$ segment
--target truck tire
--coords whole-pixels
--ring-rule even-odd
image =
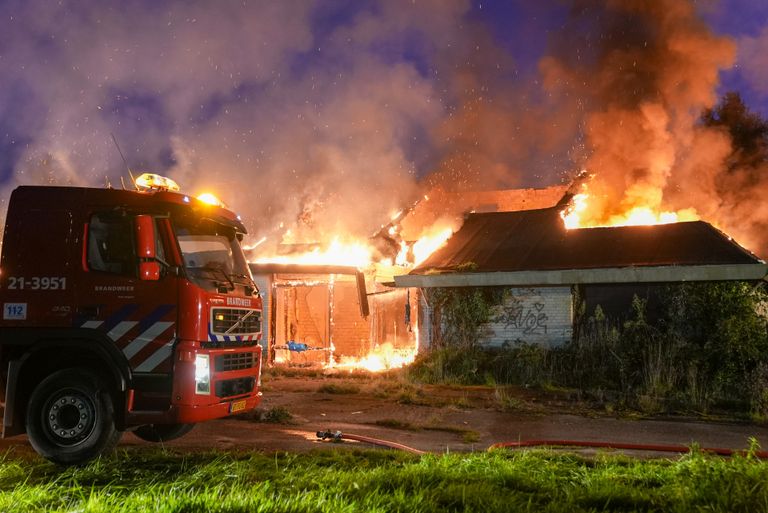
[[[143,440],[151,442],[163,442],[173,440],[183,436],[192,430],[195,424],[150,424],[140,426],[133,431],[135,435]]]
[[[68,465],[84,463],[114,448],[123,434],[115,428],[113,401],[102,379],[87,368],[73,368],[58,371],[50,375],[37,385],[31,394],[26,413],[26,426],[29,439],[34,449],[45,458],[57,464]]]

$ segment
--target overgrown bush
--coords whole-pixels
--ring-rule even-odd
[[[550,349],[520,341],[498,350],[479,349],[478,344],[482,334],[477,331],[469,335],[468,325],[481,326],[480,319],[490,316],[488,298],[478,299],[479,290],[468,290],[461,295],[451,292],[442,298],[441,306],[458,318],[476,303],[481,305],[479,312],[454,331],[447,330],[439,348],[419,358],[410,371],[412,378],[424,382],[444,382],[470,384],[488,383],[530,385],[553,385],[575,388],[593,397],[615,396],[623,403],[648,412],[681,410],[705,412],[713,408],[725,407],[752,414],[756,418],[765,419],[768,415],[768,334],[766,309],[768,294],[761,288],[747,283],[729,282],[725,283],[691,283],[667,286],[661,295],[660,317],[651,321],[646,316],[646,301],[636,297],[624,322],[606,317],[598,306],[590,317],[583,315],[583,306],[576,304],[577,319],[573,339],[562,347]],[[450,323],[444,316],[444,326]]]
[[[729,406],[761,415],[766,412],[765,389],[759,384],[768,381],[761,371],[768,363],[768,335],[765,316],[761,314],[761,306],[766,300],[766,294],[761,288],[738,282],[721,283],[690,283],[667,286],[661,295],[661,317],[653,322],[646,319],[646,301],[635,298],[629,320],[621,325],[603,317],[597,310],[594,317],[584,320],[578,337],[558,351],[577,365],[560,367],[557,378],[562,384],[588,390],[607,388],[616,391],[630,404],[651,411],[678,408],[706,411],[716,406]]]
[[[441,383],[470,385],[475,384],[482,384],[484,380],[484,371],[487,367],[488,352],[477,348],[445,347],[431,350],[418,356],[416,360],[408,369],[408,379],[423,383]]]
[[[433,340],[437,347],[460,347],[466,349],[475,348],[485,334],[485,325],[494,313],[496,306],[502,303],[506,293],[506,289],[501,287],[456,287],[430,289],[428,293],[428,300],[433,310],[433,317],[436,321],[432,326],[434,335]]]

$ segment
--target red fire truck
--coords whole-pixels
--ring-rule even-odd
[[[21,186],[13,191],[8,208],[0,262],[0,364],[4,438],[26,432],[35,451],[60,465],[82,463],[114,447],[125,429],[150,442],[174,439],[188,432],[195,423],[253,409],[260,402],[261,348],[261,301],[240,246],[245,229],[238,216],[226,208],[180,193],[174,182],[155,175],[142,175],[143,190]]]

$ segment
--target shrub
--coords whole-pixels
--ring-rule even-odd
[[[293,421],[293,416],[285,407],[277,406],[272,408],[265,411],[262,417],[262,421],[267,423],[282,424],[291,424]]]
[[[623,403],[651,412],[680,408],[701,411],[725,404],[760,419],[768,416],[768,293],[747,283],[729,282],[725,283],[687,283],[665,287],[662,292],[659,319],[649,320],[646,314],[647,302],[636,297],[625,322],[607,318],[598,306],[591,317],[585,318],[583,304],[576,303],[576,322],[573,339],[562,347],[551,349],[519,341],[496,350],[479,349],[480,331],[469,334],[471,325],[478,329],[489,315],[490,295],[482,299],[476,288],[458,292],[453,289],[436,296],[446,322],[479,305],[479,312],[453,331],[445,330],[442,346],[419,357],[409,371],[411,379],[428,383],[480,384],[484,383],[573,387],[596,397],[618,397]],[[497,289],[495,299],[501,301],[504,292]]]
[[[475,348],[485,334],[485,325],[494,313],[495,307],[503,303],[507,289],[500,287],[457,287],[429,289],[428,300],[433,310],[433,322],[434,344],[439,347],[448,347]]]
[[[318,387],[317,392],[319,393],[334,394],[339,395],[356,394],[360,392],[360,387],[356,385],[352,384],[344,383],[326,383]]]

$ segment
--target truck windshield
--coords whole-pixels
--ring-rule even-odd
[[[233,285],[237,283],[248,285],[252,284],[249,270],[234,230],[230,227],[209,221],[192,222],[175,222],[175,230],[183,258],[185,267],[192,278],[199,282],[203,280],[207,284],[220,283]]]

